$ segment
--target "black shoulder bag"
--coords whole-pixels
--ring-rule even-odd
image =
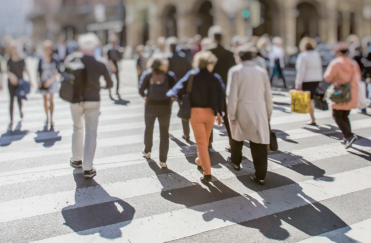
[[[188,82],[186,90],[186,93],[182,95],[182,97],[180,101],[180,108],[178,113],[178,117],[184,120],[189,120],[191,116],[191,100],[190,96],[192,89],[193,82],[194,76],[192,72]]]

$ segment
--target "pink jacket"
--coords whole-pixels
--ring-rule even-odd
[[[351,101],[336,104],[331,102],[332,109],[341,110],[349,110],[357,108],[358,102],[358,81],[361,80],[361,71],[359,65],[349,57],[338,57],[332,61],[329,65],[324,75],[325,81],[334,84],[342,85],[351,82]]]

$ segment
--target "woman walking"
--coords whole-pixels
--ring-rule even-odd
[[[257,183],[262,185],[264,184],[268,165],[268,155],[267,146],[270,142],[270,135],[269,122],[273,109],[273,105],[271,91],[271,87],[268,72],[254,63],[253,58],[257,55],[257,50],[253,47],[248,48],[242,48],[237,52],[240,59],[240,63],[229,71],[227,92],[228,109],[228,114],[231,124],[232,138],[232,147],[231,156],[227,161],[235,170],[240,170],[240,165],[242,161],[242,150],[245,139],[249,141],[255,170],[255,175],[250,178]]]
[[[46,112],[46,118],[45,125],[48,125],[50,121],[50,127],[53,128],[54,126],[53,118],[54,104],[54,94],[58,92],[58,84],[56,80],[59,70],[60,63],[52,57],[53,52],[52,47],[53,43],[48,40],[43,43],[44,55],[42,59],[40,59],[38,66],[38,73],[37,73],[39,80],[38,84],[40,93],[43,95],[45,114]]]
[[[193,129],[198,151],[198,156],[196,160],[199,170],[204,170],[204,176],[200,178],[202,183],[208,183],[212,181],[211,172],[211,165],[208,148],[209,140],[216,118],[219,126],[222,124],[223,105],[225,97],[224,85],[222,80],[218,74],[212,73],[217,59],[211,52],[207,51],[196,55],[196,63],[199,69],[193,72],[193,71],[188,72],[186,76],[181,79],[172,90],[167,93],[168,97],[180,97],[187,92],[186,91],[189,80],[193,78],[192,90],[190,94],[191,102],[191,115],[190,122]]]
[[[316,126],[316,120],[314,114],[315,107],[314,98],[317,88],[322,79],[323,72],[322,67],[322,61],[320,56],[318,52],[314,50],[317,44],[313,38],[306,37],[301,40],[300,44],[300,48],[301,52],[298,56],[296,64],[297,75],[296,76],[296,89],[298,90],[309,91],[311,99],[310,102],[310,116],[311,120],[306,123],[308,125],[312,125]]]
[[[166,56],[161,54],[155,54],[151,62],[151,70],[145,70],[141,76],[139,87],[139,94],[146,99],[145,111],[145,134],[144,141],[145,147],[142,152],[145,158],[150,159],[153,143],[153,132],[156,119],[158,118],[160,134],[160,147],[159,156],[161,168],[167,168],[167,158],[169,147],[169,131],[171,112],[172,100],[165,95],[175,84],[177,80],[174,73],[168,70],[168,61]]]
[[[8,88],[9,91],[10,103],[9,111],[10,115],[10,122],[9,127],[12,128],[14,119],[13,115],[15,92],[18,85],[18,83],[19,79],[23,79],[23,74],[24,70],[26,72],[28,77],[30,77],[30,75],[26,67],[25,60],[19,56],[18,52],[17,47],[15,44],[11,44],[10,49],[10,58],[7,63]],[[23,119],[24,115],[22,111],[22,102],[21,98],[17,97],[18,105],[19,106],[20,118]],[[32,84],[30,81],[30,85],[32,86]]]
[[[357,108],[358,100],[358,81],[361,77],[361,71],[358,64],[355,61],[348,57],[349,52],[348,48],[348,44],[344,43],[340,43],[335,46],[334,50],[336,54],[336,58],[330,63],[324,75],[325,81],[331,83],[336,87],[343,85],[350,84],[351,96],[351,100],[347,102],[337,103],[332,102],[331,106],[333,110],[333,117],[342,132],[344,137],[341,143],[344,144],[346,149],[350,148],[354,142],[358,139],[356,135],[352,133],[351,126],[349,118],[350,111]]]

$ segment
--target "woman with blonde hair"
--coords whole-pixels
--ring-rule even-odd
[[[203,170],[204,176],[200,178],[202,183],[208,183],[212,181],[211,172],[211,165],[208,148],[209,140],[216,118],[219,126],[222,124],[223,106],[223,102],[225,98],[225,88],[222,79],[218,74],[212,73],[217,59],[211,52],[207,51],[206,52],[198,53],[195,57],[195,63],[198,68],[196,71],[191,71],[176,84],[173,89],[167,93],[167,97],[177,97],[181,98],[186,92],[188,84],[191,80],[192,83],[190,95],[191,103],[191,113],[190,122],[193,129],[198,151],[198,156],[196,160],[199,170]]]
[[[315,93],[318,86],[322,79],[323,70],[322,69],[322,60],[318,52],[314,50],[317,45],[314,39],[306,37],[301,40],[299,47],[301,52],[298,56],[296,64],[297,75],[296,76],[296,89],[310,92],[311,101],[310,102],[310,114],[311,120],[306,123],[308,125],[312,125],[316,126],[316,120],[314,114],[315,105],[314,100]]]
[[[46,113],[46,118],[45,125],[47,126],[50,121],[50,127],[53,128],[54,126],[53,118],[54,104],[54,94],[59,92],[59,88],[58,90],[57,76],[59,72],[60,62],[52,57],[53,52],[52,47],[53,43],[49,39],[43,42],[44,56],[40,60],[38,66],[37,75],[39,79],[38,83],[39,91],[43,96],[45,113]]]

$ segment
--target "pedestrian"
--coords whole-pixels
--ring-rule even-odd
[[[325,81],[331,83],[336,87],[341,85],[350,84],[351,96],[351,100],[348,102],[336,103],[332,102],[331,106],[333,110],[333,117],[343,134],[343,139],[341,142],[345,147],[347,149],[351,147],[353,143],[357,140],[357,136],[353,133],[352,134],[350,119],[349,121],[349,116],[351,109],[356,109],[358,104],[358,82],[361,76],[361,72],[359,67],[355,61],[348,57],[349,52],[348,47],[349,49],[348,43],[340,42],[335,46],[334,50],[336,54],[336,58],[330,63],[325,72],[324,77]]]
[[[285,69],[284,55],[285,55],[283,47],[283,42],[282,38],[278,37],[276,37],[272,39],[273,44],[270,54],[269,52],[270,63],[273,68],[273,69],[270,80],[271,84],[272,84],[273,79],[276,75],[283,80],[285,90],[287,86],[285,78],[283,72],[284,67]]]
[[[309,125],[317,126],[316,121],[314,114],[315,107],[314,98],[318,87],[323,78],[322,60],[319,53],[315,49],[317,45],[315,40],[308,37],[304,37],[301,41],[299,47],[301,52],[298,56],[296,63],[296,69],[297,73],[296,78],[296,90],[310,91],[310,117],[312,119],[305,124]]]
[[[31,77],[29,72],[28,72],[25,61],[18,53],[17,47],[15,43],[11,43],[9,49],[10,53],[10,57],[7,63],[7,73],[6,71],[8,78],[8,87],[10,102],[9,110],[10,116],[10,121],[9,128],[12,128],[13,124],[13,116],[15,93],[16,89],[18,85],[18,81],[23,78],[23,72],[26,72],[28,77]],[[20,118],[23,119],[24,115],[22,109],[22,102],[21,98],[17,97],[18,105],[19,106]],[[30,79],[30,85],[32,88],[32,83]]]
[[[231,151],[231,156],[227,160],[230,165],[236,170],[240,170],[240,165],[242,161],[242,151],[245,139],[250,141],[250,147],[256,174],[250,178],[257,183],[262,185],[264,184],[268,165],[268,155],[267,146],[270,142],[270,132],[269,123],[273,110],[273,106],[270,81],[268,72],[263,68],[259,67],[253,60],[258,51],[255,47],[244,48],[238,50],[238,56],[240,63],[234,67],[229,71],[227,91],[228,113],[231,125],[232,138]]]
[[[171,112],[172,100],[165,95],[176,84],[177,80],[173,72],[168,71],[168,60],[166,56],[162,54],[154,54],[152,58],[149,62],[151,69],[147,70],[141,75],[141,79],[139,85],[139,94],[145,98],[145,131],[144,142],[145,148],[141,151],[145,158],[150,159],[153,145],[153,135],[155,122],[158,118],[160,134],[159,163],[162,168],[167,168],[167,158],[169,147],[169,131]]]
[[[67,51],[68,53],[66,42],[64,36],[60,36],[58,39],[58,43],[56,48],[57,54],[59,58],[59,59],[62,63],[65,59],[67,55]]]
[[[216,57],[218,61],[215,65],[213,72],[219,74],[221,78],[224,83],[225,87],[227,86],[228,70],[236,64],[234,56],[232,52],[227,50],[221,45],[222,41],[222,33],[220,32],[215,32],[214,35],[214,42],[216,45],[216,47],[209,50],[216,56]],[[229,142],[228,146],[224,149],[228,152],[232,151],[230,147],[232,138],[228,119],[227,115],[223,117],[225,126],[229,140]],[[226,101],[224,101],[224,105],[223,105],[225,114],[228,114],[227,109]],[[209,147],[210,148],[212,148],[213,137],[213,133],[210,138]]]
[[[46,119],[45,123],[46,127],[50,121],[50,127],[53,128],[54,126],[53,118],[54,104],[54,94],[59,92],[57,80],[57,76],[60,71],[60,62],[52,57],[53,52],[52,47],[53,43],[49,40],[45,40],[43,44],[44,53],[43,57],[39,61],[37,75],[39,79],[38,83],[39,91],[43,96],[45,113],[46,113]]]
[[[136,51],[137,53],[135,57],[136,61],[138,77],[138,84],[140,80],[140,78],[142,74],[146,69],[147,63],[147,59],[144,54],[144,47],[143,45],[139,45],[138,47],[137,45]]]
[[[116,78],[116,94],[120,100],[119,88],[120,90],[120,82],[119,67],[119,63],[121,59],[121,54],[119,51],[120,47],[118,45],[118,38],[116,35],[112,35],[109,39],[110,43],[108,47],[110,49],[106,50],[106,57],[108,58],[110,67],[111,67],[111,72],[114,73],[114,74]]]
[[[207,51],[198,53],[195,57],[196,59],[197,70],[188,72],[167,95],[170,97],[182,97],[182,95],[186,93],[188,83],[191,78],[193,79],[192,89],[190,94],[191,106],[191,114],[190,121],[194,134],[198,151],[198,155],[196,162],[199,170],[204,170],[204,176],[200,178],[202,183],[208,183],[212,181],[211,172],[211,165],[208,148],[209,138],[217,117],[218,126],[222,124],[223,108],[223,102],[225,99],[225,88],[222,80],[219,75],[212,72],[217,61],[216,57],[211,52]]]
[[[78,41],[78,45],[81,52],[76,52],[66,57],[65,66],[67,67],[74,62],[79,65],[84,67],[81,74],[74,81],[74,94],[73,101],[70,106],[73,122],[72,149],[73,156],[70,161],[70,166],[77,168],[83,168],[85,179],[93,178],[97,173],[93,165],[94,158],[97,144],[97,133],[100,110],[100,91],[101,87],[99,79],[102,75],[106,82],[105,89],[110,89],[113,85],[109,72],[105,64],[97,60],[94,56],[94,51],[100,41],[94,33],[87,33],[79,36]],[[85,130],[85,142],[84,139],[84,128]]]

